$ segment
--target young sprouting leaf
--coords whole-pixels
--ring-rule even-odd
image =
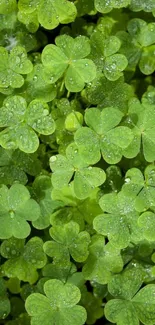
[[[47,45],[44,49],[42,53],[42,61],[45,68],[45,80],[49,80],[49,83],[53,83],[57,80],[64,75],[64,79],[65,85],[68,91],[73,92],[77,92],[81,91],[84,87],[85,83],[92,81],[96,76],[96,67],[94,63],[90,59],[86,59],[86,58],[90,52],[90,46],[88,38],[84,36],[77,37],[74,39],[68,35],[64,35],[57,37],[55,41],[57,45]]]
[[[51,195],[52,188],[51,179],[50,177],[42,175],[43,176],[38,176],[33,183],[32,188],[32,197],[36,200],[40,207],[40,214],[39,218],[32,223],[35,228],[39,229],[43,229],[47,228],[50,224],[50,217],[55,209],[57,209],[63,206],[63,202],[57,201],[52,200]]]
[[[3,278],[0,278],[0,320],[4,320],[8,315],[10,312],[11,307],[10,302],[7,296],[6,284],[5,283]]]
[[[0,149],[0,183],[3,184],[7,185],[11,185],[15,182],[18,182],[24,185],[27,183],[28,179],[27,174],[34,176],[38,174],[41,170],[41,163],[37,157],[36,153],[32,154],[26,154],[17,149],[18,150],[12,151],[14,150],[8,150],[1,148]]]
[[[100,198],[99,203],[102,209],[105,213],[96,217],[93,222],[94,228],[98,233],[108,237],[111,244],[115,247],[119,248],[123,248],[127,247],[130,241],[137,243],[138,242],[143,239],[143,233],[138,225],[138,219],[139,215],[136,211],[134,205],[134,201],[132,195],[131,197],[126,195],[122,192],[117,193],[119,194],[114,193],[106,194]]]
[[[103,236],[99,235],[94,235],[91,240],[91,243],[89,247],[89,255],[82,270],[83,275],[86,280],[91,280],[101,284],[105,284],[108,283],[111,278],[113,272],[114,273],[118,273],[122,270],[123,266],[123,261],[120,254],[120,250],[116,248],[114,248],[109,244],[105,245],[105,240]]]
[[[38,218],[40,214],[40,210],[39,206],[36,201],[30,198],[29,192],[25,186],[21,184],[13,184],[9,190],[5,185],[1,185],[0,192],[1,199],[0,206],[0,220],[1,225],[0,230],[0,238],[5,239],[9,238],[13,236],[17,238],[25,238],[29,235],[31,230],[30,226],[26,220],[34,221]]]
[[[60,281],[61,280],[54,279],[47,281],[44,285],[44,289],[46,296],[38,293],[31,294],[26,301],[26,309],[28,313],[32,318],[33,325],[41,325],[46,319],[46,324],[51,323],[51,325],[67,325],[65,324],[72,325],[73,323],[76,325],[83,325],[86,320],[86,313],[85,309],[81,306],[77,305],[81,297],[80,291],[75,285],[71,284],[65,284]]]
[[[44,244],[44,250],[46,254],[52,257],[57,261],[65,260],[65,258],[67,263],[71,255],[74,260],[78,262],[82,262],[86,260],[88,256],[89,252],[88,251],[88,246],[90,242],[90,238],[89,233],[85,231],[79,232],[79,225],[75,222],[71,221],[68,223],[64,224],[63,228],[60,226],[53,226],[50,230],[50,234],[53,240],[54,241],[49,241]]]
[[[33,68],[31,61],[27,59],[27,55],[26,51],[23,47],[19,46],[15,46],[10,52],[10,54],[8,54],[8,52],[4,47],[0,47],[0,87],[4,88],[5,87],[11,86],[13,88],[20,88],[24,83],[24,79],[22,75],[20,74],[26,74],[31,72]]]
[[[89,166],[89,163],[84,161],[82,156],[75,143],[71,143],[66,150],[66,157],[62,155],[52,156],[50,159],[50,166],[53,172],[52,179],[52,183],[54,188],[62,188],[66,186],[70,181],[74,174],[74,179],[73,183],[75,195],[80,199],[84,199],[88,197],[91,193],[94,188],[100,186],[105,180],[105,172],[101,168]]]
[[[124,150],[127,146],[132,140],[133,136],[131,130],[128,128],[120,126],[117,126],[120,122],[123,116],[122,112],[116,108],[111,107],[107,107],[101,110],[94,108],[90,108],[86,110],[85,115],[85,122],[90,128],[86,127],[82,127],[76,131],[74,138],[77,145],[82,154],[84,160],[89,164],[93,164],[98,162],[101,157],[101,152],[103,157],[106,162],[111,164],[115,164],[120,161],[123,154]]]
[[[132,196],[135,201],[135,208],[138,212],[142,212],[147,210],[147,209],[155,207],[155,166],[153,165],[148,165],[145,170],[144,173],[144,177],[140,170],[136,168],[129,169],[126,174],[125,177],[125,183],[122,188],[124,192],[127,196]]]
[[[17,278],[22,281],[28,282],[32,284],[37,280],[38,276],[37,269],[43,268],[46,263],[47,259],[45,254],[43,250],[43,241],[38,237],[33,237],[25,244],[25,240],[20,240],[15,238],[11,238],[7,240],[3,241],[0,249],[2,257],[8,258],[8,260],[2,265],[2,269],[5,275],[10,278]]]
[[[153,325],[155,320],[154,312],[154,296],[155,288],[154,284],[149,284],[145,286],[139,291],[143,281],[143,270],[139,268],[130,268],[125,270],[122,274],[118,275],[114,275],[111,281],[108,286],[109,291],[115,298],[108,301],[105,307],[105,315],[108,320],[119,325],[139,325],[139,320],[144,324],[148,324]],[[144,307],[147,302],[147,309]]]
[[[155,157],[155,145],[154,147],[155,140],[154,133],[155,135],[154,129],[155,111],[153,106],[145,106],[140,103],[138,99],[134,98],[129,103],[128,117],[127,118],[124,125],[128,125],[132,130],[134,137],[131,143],[124,151],[124,156],[128,158],[131,158],[136,157],[140,150],[141,143],[142,141],[142,145],[144,156],[146,161],[150,162],[154,161]]]
[[[36,151],[39,145],[39,140],[37,135],[35,131],[42,134],[47,135],[53,133],[55,129],[55,125],[54,121],[49,113],[49,108],[47,104],[43,102],[36,99],[31,102],[28,107],[26,101],[23,97],[19,96],[12,96],[5,99],[3,103],[3,106],[0,111],[0,126],[5,128],[0,134],[0,143],[3,148],[8,149],[19,149],[27,153],[32,153]]]

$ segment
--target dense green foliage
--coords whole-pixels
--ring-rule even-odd
[[[11,325],[111,325],[155,325],[155,319],[155,0],[0,0],[0,324]]]

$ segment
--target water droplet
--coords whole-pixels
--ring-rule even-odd
[[[125,183],[128,183],[126,184],[130,183],[131,179],[129,177],[125,179]]]
[[[58,159],[57,158],[56,156],[52,156],[50,159],[50,162],[54,162]]]
[[[13,250],[11,251],[12,255],[16,255],[16,250]]]

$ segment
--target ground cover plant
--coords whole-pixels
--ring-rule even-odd
[[[111,325],[155,325],[155,115],[155,0],[0,0],[0,324],[13,325]]]

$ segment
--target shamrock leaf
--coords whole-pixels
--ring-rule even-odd
[[[34,65],[33,71],[27,75],[23,89],[26,94],[26,98],[27,102],[30,102],[31,100],[38,99],[45,102],[49,102],[53,100],[56,96],[57,91],[56,89],[56,85],[50,84],[45,80],[43,67],[42,64],[38,63],[39,64]]]
[[[95,30],[91,37],[91,49],[90,58],[95,61],[93,62],[97,65],[98,71],[103,70],[104,74],[106,78],[112,81],[116,81],[118,79],[122,76],[122,71],[127,67],[128,63],[127,59],[126,58],[123,54],[116,54],[121,46],[121,43],[118,37],[114,36],[109,36],[108,40],[103,37],[103,33]]]
[[[23,76],[20,75],[22,74],[26,74],[31,72],[33,68],[31,61],[27,59],[27,55],[26,51],[23,47],[19,46],[15,46],[10,52],[10,54],[8,54],[8,52],[4,47],[0,47],[0,87],[5,88],[9,86],[13,88],[19,88],[24,84],[24,80]]]
[[[10,302],[7,296],[6,287],[5,283],[3,279],[4,278],[0,278],[0,320],[5,319],[8,315],[10,313],[11,305],[10,307]]]
[[[39,217],[40,213],[40,209],[38,205],[34,200],[30,198],[29,192],[25,186],[21,184],[13,184],[9,190],[5,185],[1,185],[0,192],[1,201],[0,204],[0,218],[1,222],[0,233],[0,238],[5,239],[9,238],[13,236],[17,238],[25,238],[29,235],[31,230],[30,226],[26,220],[30,220],[31,221],[35,220]]]
[[[114,275],[111,281],[108,285],[109,292],[116,298],[108,301],[105,307],[105,316],[109,321],[118,325],[140,325],[139,320],[144,324],[148,324],[153,325],[155,320],[154,312],[154,308],[155,300],[154,302],[155,284],[149,284],[144,287],[139,291],[138,291],[142,284],[143,280],[143,271],[139,268],[129,268],[119,275]],[[147,308],[145,307],[147,302]]]
[[[101,0],[94,0],[94,2],[96,10],[102,13],[106,13],[110,12],[113,8],[122,8],[128,6],[130,4],[130,0],[124,0],[120,1],[116,0],[111,0],[109,1],[105,0],[99,1]]]
[[[16,10],[16,5],[17,7],[16,0],[9,0],[6,2],[5,0],[1,0],[0,7],[0,14],[4,14],[5,15],[10,13],[15,10]]]
[[[49,241],[44,244],[44,250],[46,254],[50,256],[55,258],[55,260],[61,261],[62,259],[68,261],[71,255],[74,260],[78,262],[82,262],[86,260],[88,256],[89,252],[88,251],[88,246],[90,242],[90,238],[89,233],[85,231],[79,232],[79,225],[75,222],[71,221],[68,223],[64,224],[63,228],[60,226],[53,226],[50,230],[50,234],[53,239],[53,241]]]
[[[122,188],[124,192],[127,196],[133,196],[135,200],[135,209],[139,212],[141,212],[147,210],[147,209],[155,207],[155,166],[153,165],[148,165],[145,170],[144,173],[144,177],[140,170],[136,168],[129,169],[126,174],[125,177],[125,183]]]
[[[73,3],[66,0],[48,0],[50,1],[44,0],[19,0],[18,4],[19,12],[21,12],[21,16],[24,13],[31,15],[35,12],[38,17],[39,22],[44,28],[48,29],[52,29],[56,28],[59,24],[59,23],[63,24],[67,24],[75,20],[77,12],[75,5]]]
[[[52,156],[50,159],[50,166],[53,172],[52,179],[52,183],[54,188],[62,188],[66,186],[70,181],[74,173],[75,173],[73,182],[75,195],[80,199],[84,199],[88,197],[91,193],[94,188],[100,186],[105,180],[105,172],[101,168],[95,167],[91,167],[88,163],[83,161],[82,156],[78,150],[76,145],[73,143],[67,147],[66,152],[66,157],[62,155]]]
[[[124,150],[127,146],[132,140],[132,132],[126,127],[121,126],[117,126],[120,122],[123,116],[123,113],[117,109],[112,107],[108,107],[101,110],[97,108],[90,108],[85,111],[85,122],[90,128],[86,127],[82,127],[76,131],[74,138],[75,138],[75,142],[81,151],[84,158],[88,164],[93,164],[99,161],[101,157],[101,152],[105,161],[111,164],[115,164],[121,160]]]
[[[116,248],[113,248],[110,244],[104,245],[105,243],[104,237],[100,235],[94,235],[91,240],[91,243],[89,247],[89,252],[90,252],[87,260],[86,261],[82,271],[83,275],[86,280],[91,280],[101,284],[105,284],[108,283],[111,278],[113,272],[114,273],[118,273],[122,270],[123,266],[123,262],[120,254],[120,250]]]
[[[33,183],[32,188],[32,193],[31,193],[34,199],[36,200],[40,207],[40,215],[38,219],[33,221],[33,226],[38,229],[43,229],[47,228],[50,224],[50,217],[55,209],[57,209],[64,205],[61,202],[52,200],[51,195],[52,188],[51,179],[50,177],[42,175],[43,176],[38,176]]]
[[[154,10],[155,10],[155,5],[154,0],[146,0],[148,1],[139,0],[137,3],[137,0],[131,0],[131,2],[130,7],[132,11],[136,11],[137,12],[142,10],[146,12],[150,12]]]
[[[138,226],[138,219],[139,215],[135,210],[133,197],[127,196],[122,192],[117,193],[119,194],[114,193],[106,194],[99,199],[99,203],[102,209],[105,213],[96,217],[93,222],[94,228],[98,233],[107,236],[109,240],[112,245],[118,248],[123,248],[127,247],[130,241],[137,243],[138,242],[143,239],[143,234]]]
[[[38,293],[31,294],[26,300],[26,309],[28,313],[31,317],[34,325],[41,325],[46,319],[46,324],[51,323],[51,325],[66,325],[66,324],[70,325],[74,323],[76,325],[81,325],[85,323],[86,319],[86,311],[82,306],[76,305],[79,301],[81,297],[80,291],[75,285],[71,284],[65,284],[60,281],[61,280],[53,279],[48,281],[44,285],[44,289],[46,296]]]
[[[26,154],[17,149],[18,150],[12,151],[14,150],[8,150],[1,148],[0,149],[0,183],[3,184],[7,185],[11,185],[15,182],[19,182],[23,184],[24,185],[28,182],[28,178],[26,174],[33,176],[37,175],[41,170],[41,163],[37,157],[36,153],[32,154]]]
[[[126,118],[125,125],[128,125],[132,130],[134,137],[131,143],[124,151],[124,156],[128,158],[132,158],[136,156],[140,152],[141,142],[142,144],[143,151],[146,161],[151,162],[155,159],[155,153],[154,144],[155,140],[154,133],[154,127],[155,111],[153,106],[147,105],[141,105],[137,98],[130,100],[129,104],[128,117]]]
[[[53,119],[49,113],[49,109],[47,104],[36,99],[30,103],[28,107],[24,98],[20,96],[13,96],[5,99],[3,103],[3,106],[0,111],[0,127],[7,127],[0,134],[0,144],[6,149],[14,149],[18,148],[22,151],[28,153],[32,153],[36,151],[39,145],[39,140],[37,135],[35,131],[39,133],[47,135],[53,133],[55,129],[55,125]]]
[[[57,81],[61,77],[64,75],[64,79],[65,85],[68,91],[74,92],[78,92],[83,89],[85,84],[91,81],[95,78],[96,74],[96,67],[94,63],[89,59],[84,58],[89,55],[90,51],[90,46],[88,37],[83,36],[77,37],[74,39],[68,35],[63,35],[58,37],[57,37],[55,41],[56,45],[47,45],[44,49],[42,53],[42,61],[45,68],[45,76],[46,76],[45,80],[49,80],[49,83],[53,83]]]
[[[51,225],[58,225],[62,226],[66,223],[67,223],[71,220],[76,222],[79,226],[81,231],[85,229],[85,220],[90,226],[91,227],[92,226],[92,222],[95,216],[101,213],[102,211],[97,202],[98,189],[94,189],[90,196],[86,199],[84,200],[77,199],[75,195],[73,187],[73,183],[71,183],[70,186],[67,186],[60,190],[61,189],[53,189],[52,192],[52,199],[56,201],[60,201],[63,202],[64,207],[57,209],[57,211],[52,214],[50,219]]]
[[[32,237],[25,245],[25,240],[13,238],[3,241],[0,248],[2,256],[8,259],[2,266],[2,269],[5,275],[10,278],[18,278],[18,279],[26,282],[33,283],[38,279],[37,269],[43,268],[46,263],[46,256],[43,250],[43,241],[38,237]]]
[[[120,111],[126,112],[128,102],[133,96],[133,90],[129,84],[125,83],[123,78],[121,76],[118,80],[114,81],[111,81],[106,78],[103,74],[99,74],[87,87],[84,94],[89,104],[94,105],[98,104],[98,106],[102,108],[105,107],[119,107]],[[104,88],[104,93],[103,91]],[[120,95],[121,92],[121,97]]]

